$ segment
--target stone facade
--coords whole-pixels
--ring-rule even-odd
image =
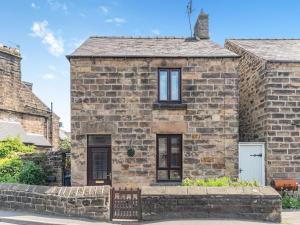
[[[20,184],[4,184],[0,184],[0,208],[3,209],[29,211],[58,215],[77,217],[82,218],[82,217],[95,219],[105,221],[109,220],[109,187],[56,187],[40,186]]]
[[[87,134],[110,134],[112,138],[112,185],[132,186],[151,185],[156,183],[156,134],[182,134],[183,142],[183,178],[190,177],[207,177],[230,176],[237,177],[238,171],[238,78],[236,70],[238,59],[233,57],[215,58],[151,58],[93,57],[71,57],[71,110],[72,152],[72,185],[87,185]],[[166,109],[155,107],[158,97],[158,68],[181,68],[182,74],[182,103],[186,104],[184,108]],[[136,152],[134,157],[127,157],[127,150],[130,143]]]
[[[0,120],[5,121],[10,121],[19,122],[27,133],[31,133],[43,135],[51,144],[54,149],[58,149],[59,141],[59,118],[56,114],[52,113],[48,107],[32,92],[32,84],[21,81],[21,55],[17,49],[9,48],[4,46],[0,46]]]
[[[186,187],[144,187],[142,190],[142,216],[144,220],[152,220],[181,219],[210,218],[243,219],[258,220],[281,223],[281,197],[275,190],[270,187]]]
[[[227,41],[225,45],[226,47],[241,56],[239,65],[240,81],[240,110],[239,114],[240,120],[240,141],[250,142],[257,141],[265,142],[266,148],[266,174],[267,184],[270,184],[271,180],[275,178],[290,178],[300,180],[300,139],[299,135],[300,119],[300,63],[290,62],[274,62],[263,59],[231,42]]]

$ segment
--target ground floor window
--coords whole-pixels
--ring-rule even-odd
[[[174,135],[158,134],[157,137],[157,181],[181,181],[182,179],[182,135]]]

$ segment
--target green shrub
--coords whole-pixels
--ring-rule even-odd
[[[0,158],[7,157],[11,155],[16,155],[24,153],[30,153],[34,152],[35,148],[34,146],[30,145],[24,145],[19,137],[13,138],[12,138],[9,137],[4,140],[0,142]]]
[[[38,185],[42,185],[46,183],[46,177],[47,177],[45,172],[41,166],[34,163],[35,162],[30,161],[26,161],[21,169],[19,176],[19,182],[21,183]]]
[[[300,203],[298,199],[299,198],[289,196],[286,196],[282,197],[282,208],[285,209],[299,209],[300,207]]]
[[[64,139],[60,141],[59,145],[59,149],[66,152],[70,152],[71,148],[71,143],[70,138],[64,138]]]
[[[47,174],[45,173],[46,169],[41,166],[43,161],[46,161],[45,156],[35,152],[34,146],[28,146],[23,144],[20,138],[8,138],[0,142],[0,182],[15,183],[35,184],[37,185],[46,183]],[[39,162],[35,162],[26,160],[27,157],[23,154],[29,154],[30,159],[39,159]]]
[[[0,182],[8,182],[13,183],[18,182],[18,179],[20,171],[23,165],[23,163],[18,156],[14,156],[16,157],[6,158],[0,158]]]
[[[250,186],[255,187],[259,186],[259,183],[255,181],[253,182],[240,181],[240,180],[234,178],[224,177],[221,177],[219,178],[198,179],[193,179],[187,178],[183,180],[182,185],[183,186],[196,186],[213,187],[235,186],[233,187],[241,186]]]

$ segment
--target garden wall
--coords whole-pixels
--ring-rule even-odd
[[[40,213],[47,213],[51,214],[90,218],[100,220],[109,220],[109,193],[110,189],[108,186],[96,187],[92,186],[86,187],[56,187],[40,186],[20,184],[0,184],[0,208],[5,209],[32,211]]]
[[[63,160],[63,152],[61,151],[47,151],[47,152],[39,154],[26,154],[22,156],[23,161],[24,160],[29,160],[33,161],[37,164],[41,165],[45,170],[51,172],[54,177],[55,175],[55,181],[48,184],[51,186],[62,186],[63,184],[63,169],[64,165]]]
[[[182,219],[191,218],[195,219],[212,218],[222,218],[241,219],[260,220],[274,222],[281,222],[281,197],[275,190],[270,187],[201,187],[157,186],[155,187],[142,187],[142,216],[143,220]],[[110,218],[110,186],[56,187],[41,186],[18,184],[0,184],[0,209],[20,210],[78,217],[83,217],[106,221]]]
[[[186,187],[172,187],[146,187],[142,188],[142,216],[144,220],[178,219],[191,218],[224,218],[241,219],[260,220],[274,222],[281,222],[281,197],[275,190],[270,187]]]

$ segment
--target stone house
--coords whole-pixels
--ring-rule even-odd
[[[265,142],[265,166],[261,169],[265,170],[267,184],[270,184],[271,180],[275,178],[292,178],[300,181],[300,139],[299,135],[300,127],[300,40],[276,39],[240,39],[235,40],[226,40],[225,47],[241,56],[239,65],[240,83],[239,93],[240,97],[240,108],[239,112],[240,124],[240,141],[245,142]]]
[[[71,76],[71,95],[72,185],[99,185],[108,184],[116,186],[137,186],[179,182],[186,177],[238,176],[238,79],[237,70],[238,58],[236,54],[222,48],[210,40],[208,34],[208,14],[202,13],[198,18],[195,28],[195,36],[191,38],[165,37],[150,38],[138,37],[91,37],[70,55],[66,56],[70,60]]]
[[[51,149],[58,149],[59,141],[59,117],[40,100],[32,91],[32,83],[25,82],[21,80],[21,56],[19,50],[14,48],[10,48],[0,44],[0,141],[9,136],[12,137],[19,136],[25,144],[34,144],[38,149],[43,151]]]

